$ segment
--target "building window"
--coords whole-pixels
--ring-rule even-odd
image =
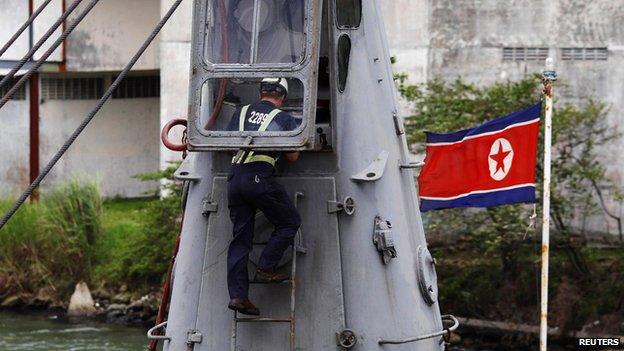
[[[9,91],[17,82],[20,79],[15,77],[11,79],[10,78],[9,82],[2,87],[0,87],[0,97],[4,97]],[[26,98],[26,84],[23,84],[20,88],[19,87],[11,98],[11,100],[25,100]],[[0,76],[0,80],[5,77],[4,76]]]
[[[567,61],[572,61],[595,60],[608,60],[608,52],[607,48],[562,48],[562,60]]]
[[[122,80],[120,84],[114,92],[112,97],[115,99],[148,98],[160,97],[160,77],[156,75],[157,76],[137,76],[127,77]],[[117,78],[114,76],[113,80]]]
[[[362,12],[362,0],[336,0],[336,15],[338,27],[342,29],[354,29],[359,27],[361,22]]]
[[[351,47],[351,41],[348,35],[343,34],[339,39],[338,44],[338,56],[338,87],[340,92],[344,91],[346,87],[348,75],[350,57]]]
[[[549,49],[542,47],[503,47],[503,61],[544,61],[548,57]]]
[[[104,82],[103,78],[93,77],[68,78],[66,77],[46,77],[41,79],[41,98],[44,100],[94,100],[102,97],[104,89]]]

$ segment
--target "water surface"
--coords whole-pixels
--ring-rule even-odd
[[[147,341],[144,328],[127,327],[89,321],[71,322],[67,320],[58,318],[54,315],[11,312],[2,311],[0,315],[0,350],[5,351],[102,351],[142,351],[146,350]]]

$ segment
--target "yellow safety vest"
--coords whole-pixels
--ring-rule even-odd
[[[242,160],[238,162],[233,161],[233,163],[244,164],[254,162],[266,162],[274,166],[276,162],[276,159],[270,156],[261,154],[257,155],[254,154],[254,151],[249,151],[246,157]],[[270,124],[281,111],[282,111],[278,109],[274,109],[269,113],[267,117],[262,123],[258,130],[259,132],[263,132],[267,130]],[[250,105],[245,105],[241,110],[239,118],[239,131],[244,131],[245,119]]]

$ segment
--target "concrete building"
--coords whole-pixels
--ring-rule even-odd
[[[466,81],[482,85],[498,81],[515,80],[543,71],[544,59],[549,56],[555,58],[560,80],[556,92],[559,102],[579,103],[591,97],[605,101],[611,107],[608,124],[623,133],[624,92],[624,2],[604,0],[422,0],[394,0],[384,2],[386,12],[387,28],[393,53],[397,58],[396,71],[408,73],[412,83],[420,83],[435,77],[451,80],[461,77]],[[603,148],[601,156],[608,167],[608,176],[624,191],[624,155],[621,151],[624,147],[624,137]],[[605,213],[589,218],[578,218],[577,226],[587,230],[620,235],[624,228]],[[624,216],[624,205],[608,195],[609,190],[605,189],[608,211],[620,217]]]
[[[160,18],[160,5],[156,0],[108,0],[99,2],[84,21],[78,25],[65,44],[55,51],[38,73],[0,112],[0,196],[13,196],[25,188],[39,167],[44,166],[103,94]],[[157,189],[157,183],[144,183],[132,177],[138,174],[156,171],[159,166],[159,137],[160,95],[158,45],[156,41],[137,63],[131,78],[126,80],[89,127],[58,164],[42,185],[43,190],[72,177],[82,177],[99,180],[104,195],[136,197]],[[53,0],[37,19],[32,31],[26,30],[12,48],[0,58],[0,75],[7,74],[10,69],[49,28],[72,1]],[[0,42],[4,43],[43,1],[0,0]],[[86,6],[83,2],[68,18],[67,27]],[[34,56],[38,60],[50,45],[44,45]],[[61,27],[48,42],[50,44],[60,36]]]
[[[599,98],[612,105],[608,122],[615,128],[621,128],[624,109],[624,25],[624,7],[620,0],[381,0],[392,52],[397,58],[396,71],[408,73],[411,82],[419,83],[435,77],[450,79],[461,77],[470,82],[485,84],[503,80],[514,80],[542,70],[544,58],[555,57],[561,80],[566,86],[557,92],[563,101],[577,102],[591,96]],[[160,78],[160,96],[113,99],[72,149],[46,186],[77,173],[100,177],[105,195],[137,196],[153,186],[133,179],[132,175],[166,166],[169,161],[178,160],[180,156],[159,146],[158,128],[172,118],[186,116],[188,109],[188,81],[189,73],[192,1],[186,0],[137,67],[136,75]],[[102,78],[102,87],[106,87],[161,16],[173,4],[174,0],[103,0],[70,37],[65,52],[57,53],[57,73],[41,73],[42,96],[46,96],[44,78]],[[0,188],[0,196],[25,187],[28,180],[29,161],[28,140],[28,91],[24,91],[24,100],[15,100],[0,111]],[[43,99],[40,105],[40,162],[44,163],[90,106],[94,106],[94,99]],[[12,8],[0,14],[0,42],[5,40],[29,15],[23,0],[0,0],[0,8]],[[605,148],[604,157],[609,167],[609,176],[618,184],[624,184],[624,156],[619,152],[624,146],[623,138]],[[603,216],[584,220],[583,225],[605,232],[618,233],[617,223]],[[610,199],[608,205],[612,213],[624,215],[623,204]],[[14,59],[29,47],[27,40],[7,55]],[[43,25],[35,26],[35,37],[43,32]],[[61,0],[57,0],[55,16],[63,6]]]

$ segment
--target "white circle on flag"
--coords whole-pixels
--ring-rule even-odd
[[[497,181],[503,180],[509,172],[512,166],[514,156],[514,152],[511,144],[506,138],[499,138],[492,143],[488,158],[489,170],[491,178]]]

